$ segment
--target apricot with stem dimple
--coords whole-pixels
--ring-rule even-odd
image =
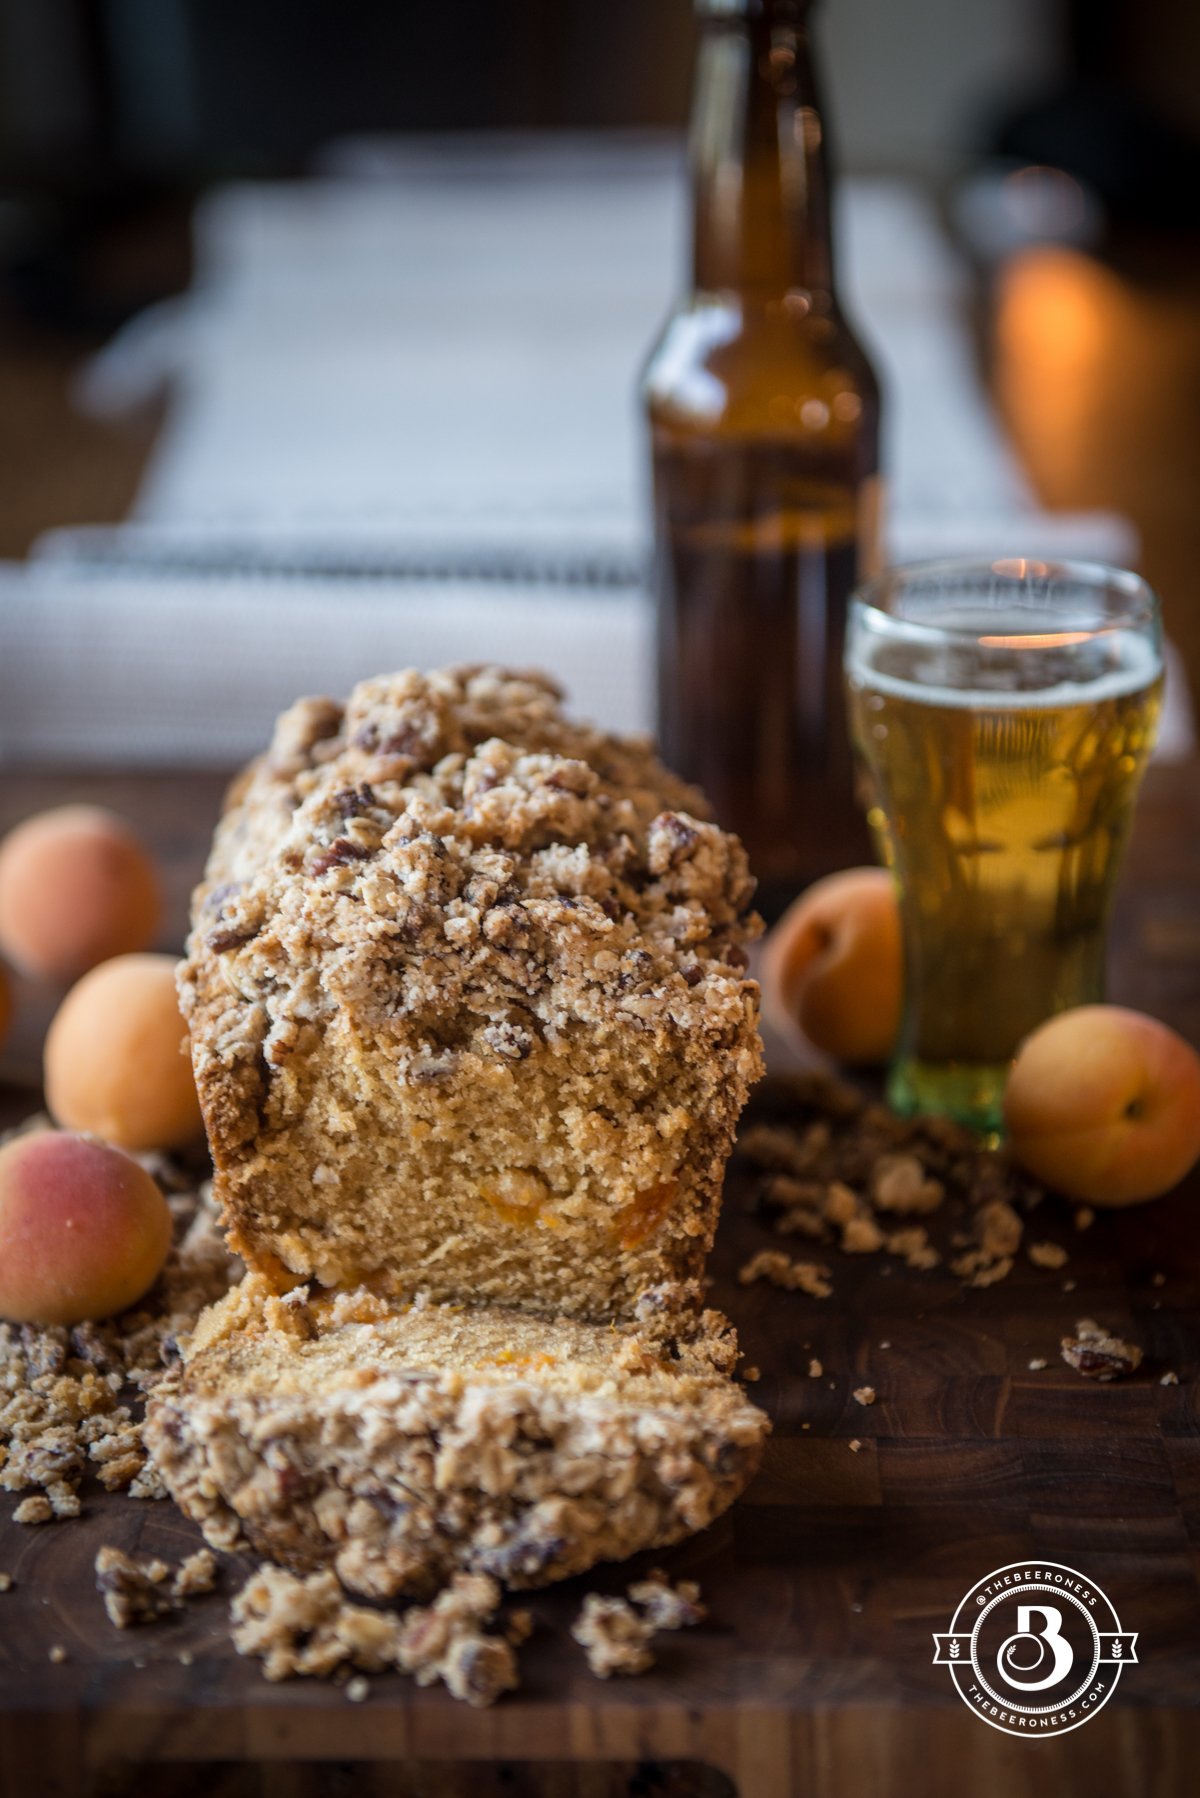
[[[1010,1073],[1005,1096],[1005,1119],[1014,1159],[1053,1189],[1096,1206],[1118,1207],[1157,1197],[1174,1187],[1200,1158],[1200,1057],[1185,1040],[1157,1019],[1115,1005],[1088,1005],[1061,1012],[1044,1023],[1021,1045]]]
[[[163,1266],[171,1243],[171,1217],[165,1199],[151,1176],[131,1157],[109,1145],[76,1135],[47,1129],[16,1137],[0,1148],[0,1319],[18,1323],[69,1325],[110,1316],[131,1307],[148,1290]]]

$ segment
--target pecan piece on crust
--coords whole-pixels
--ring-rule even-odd
[[[257,932],[252,929],[227,928],[212,930],[205,938],[206,946],[215,953],[222,954],[238,949],[254,939]]]
[[[334,868],[354,862],[370,859],[372,850],[345,837],[340,837],[314,859],[311,865],[311,872],[315,875],[320,876]]]

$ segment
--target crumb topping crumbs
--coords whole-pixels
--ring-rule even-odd
[[[34,1526],[49,1522],[54,1518],[56,1514],[50,1499],[45,1494],[37,1493],[23,1500],[17,1505],[13,1513],[13,1519],[17,1524]]]
[[[788,1290],[800,1290],[815,1298],[828,1298],[832,1292],[828,1267],[807,1261],[794,1261],[782,1251],[762,1250],[757,1253],[739,1269],[738,1278],[740,1284],[748,1285],[760,1280]]]
[[[454,982],[477,991],[492,969],[510,989],[516,976],[532,997],[548,982],[570,978],[578,1004],[591,1013],[600,997],[632,1021],[647,994],[708,1029],[714,1007],[740,1006],[753,884],[740,843],[713,825],[704,799],[661,767],[648,739],[613,736],[564,716],[559,688],[543,676],[474,666],[423,674],[412,670],[359,683],[343,708],[327,700],[301,700],[280,717],[269,752],[250,770],[240,812],[217,832],[229,876],[201,891],[196,942],[227,958],[235,989],[261,996],[268,1036],[285,1015],[285,995],[271,996],[281,949],[297,964],[300,939],[321,943],[330,976],[311,1003],[330,1006],[352,986],[381,1026],[395,1028],[394,997],[380,943],[410,962],[439,956],[441,1009],[455,1009]],[[509,1019],[482,1017],[473,1050],[486,1060],[518,1058],[528,1052],[523,1033],[540,1028],[536,1003]],[[414,1043],[398,1041],[405,1056],[418,1053]]]
[[[663,1569],[654,1567],[644,1578],[629,1585],[627,1599],[589,1593],[570,1633],[584,1649],[589,1669],[597,1678],[640,1675],[653,1666],[654,1658],[650,1644],[656,1632],[696,1626],[708,1615],[701,1601],[698,1583],[685,1580],[673,1584]]]
[[[1053,1269],[1061,1268],[1069,1259],[1066,1249],[1059,1245],[1049,1241],[1039,1241],[1028,1244],[1026,1251],[1028,1259],[1036,1266]]]
[[[655,1567],[643,1580],[634,1582],[628,1588],[628,1598],[639,1607],[654,1630],[674,1630],[699,1624],[707,1615],[706,1607],[700,1602],[700,1588],[697,1582],[685,1580],[672,1584],[664,1570]]]
[[[1061,1345],[1062,1358],[1076,1371],[1086,1376],[1105,1382],[1135,1372],[1142,1362],[1143,1352],[1139,1346],[1128,1342],[1103,1328],[1095,1320],[1085,1318],[1077,1321],[1074,1336],[1063,1337]]]
[[[1009,1275],[1025,1229],[1022,1212],[1033,1208],[1042,1194],[1001,1151],[985,1149],[967,1129],[932,1115],[902,1119],[847,1084],[823,1074],[806,1072],[768,1078],[755,1089],[735,1152],[755,1173],[754,1200],[780,1235],[798,1235],[852,1254],[884,1253],[919,1271],[938,1267],[944,1256],[931,1240],[926,1220],[948,1206],[968,1209],[971,1232],[959,1235],[950,1269],[969,1286],[983,1288]],[[810,1287],[789,1271],[792,1264],[777,1251],[764,1251],[744,1267],[740,1277]],[[1029,1252],[1036,1263],[1043,1250]]]
[[[421,1686],[441,1679],[453,1696],[475,1706],[486,1706],[518,1684],[514,1652],[510,1642],[483,1629],[499,1607],[500,1585],[486,1575],[457,1575],[430,1606],[413,1606],[402,1616],[393,1611],[374,1610],[348,1602],[336,1576],[327,1569],[303,1579],[274,1566],[262,1566],[234,1598],[231,1608],[234,1644],[240,1654],[261,1658],[265,1677],[273,1681],[299,1676],[327,1677],[344,1666],[375,1674],[393,1666],[412,1675]]]
[[[485,1634],[483,1626],[493,1618],[502,1596],[499,1582],[486,1574],[458,1574],[429,1606],[415,1607],[405,1615],[398,1634],[396,1663],[424,1686],[440,1678],[454,1697],[476,1706],[490,1705],[503,1691],[516,1688],[518,1681],[513,1647],[505,1637]]]
[[[648,1617],[640,1616],[626,1599],[591,1593],[585,1597],[582,1609],[571,1629],[572,1636],[584,1649],[589,1669],[597,1678],[606,1679],[614,1675],[632,1676],[645,1672],[655,1663],[649,1644],[655,1630]]]
[[[122,1629],[159,1620],[179,1612],[188,1598],[213,1591],[217,1577],[217,1562],[211,1551],[203,1548],[189,1556],[174,1570],[162,1559],[137,1560],[112,1545],[100,1548],[95,1561],[96,1587],[103,1597],[111,1624]]]

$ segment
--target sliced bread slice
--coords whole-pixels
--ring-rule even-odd
[[[737,1350],[731,1326],[717,1313],[687,1305],[688,1291],[670,1287],[644,1294],[636,1322],[603,1325],[501,1309],[386,1302],[365,1290],[312,1296],[304,1288],[278,1299],[265,1280],[250,1276],[201,1318],[181,1368],[158,1388],[149,1407],[144,1436],[173,1498],[219,1549],[250,1545],[297,1571],[332,1565],[346,1587],[375,1598],[435,1589],[457,1570],[488,1572],[511,1586],[538,1586],[701,1530],[733,1502],[755,1471],[769,1423],[730,1376]]]

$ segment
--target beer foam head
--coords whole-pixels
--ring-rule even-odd
[[[1094,704],[1149,687],[1163,673],[1162,649],[1155,633],[1130,627],[1098,625],[1082,616],[969,605],[942,607],[928,620],[884,614],[866,606],[854,606],[847,638],[846,667],[850,681],[915,703],[987,711]]]

